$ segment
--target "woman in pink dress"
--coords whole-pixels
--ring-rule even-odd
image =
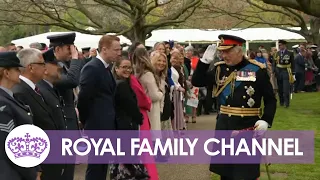
[[[148,114],[149,111],[150,113],[152,103],[151,99],[146,94],[144,89],[136,77],[132,74],[130,78],[130,81],[131,87],[135,93],[138,102],[138,106],[140,109],[140,111],[143,115],[143,123],[140,127],[141,132],[142,131],[150,131],[151,128],[149,119]],[[159,179],[156,165],[152,156],[144,156],[143,158],[155,163],[151,163],[145,164],[146,169],[147,168],[150,178],[150,180],[157,180]],[[129,57],[131,57],[131,53],[133,53],[136,48],[143,48],[143,45],[139,43],[135,43],[137,44],[134,44],[129,55]],[[150,133],[149,140],[150,138],[150,143],[152,142],[151,138],[151,134]],[[145,134],[147,133],[142,133]]]

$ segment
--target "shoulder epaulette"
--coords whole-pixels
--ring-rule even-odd
[[[222,65],[220,64],[225,64],[225,61],[221,61],[217,62],[213,65],[215,66]]]
[[[262,69],[266,68],[266,65],[257,61],[253,59],[249,59],[249,62],[258,66]]]

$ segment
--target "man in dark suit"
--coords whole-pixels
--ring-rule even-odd
[[[305,79],[305,59],[306,51],[303,47],[299,49],[299,54],[297,54],[294,61],[295,63],[295,77],[296,79],[294,89],[295,93],[297,93],[303,91],[304,87]]]
[[[114,99],[116,84],[110,69],[111,63],[121,58],[121,51],[120,40],[117,36],[104,35],[99,42],[99,54],[84,66],[81,73],[80,82],[80,92],[78,98],[78,108],[80,116],[80,120],[84,126],[85,130],[116,130],[115,107]],[[88,164],[86,175],[86,180],[105,180],[107,172],[108,165],[101,164],[97,165],[93,164]]]
[[[43,79],[44,73],[46,69],[45,64],[41,51],[33,48],[28,48],[20,51],[17,55],[20,61],[23,66],[22,75],[20,76],[21,82],[13,87],[13,91],[15,98],[27,105],[29,105],[33,115],[33,124],[39,127],[44,130],[58,130],[59,128],[53,116],[51,111],[46,102],[40,90],[36,84]],[[62,174],[63,170],[61,166],[42,164],[41,168],[43,171],[41,177],[42,180],[53,180],[60,179]]]
[[[61,79],[53,84],[56,89],[57,87],[59,94],[63,97],[64,103],[63,111],[66,117],[67,129],[70,130],[79,130],[77,114],[75,108],[75,102],[73,89],[77,87],[79,83],[80,72],[83,64],[81,60],[78,60],[78,52],[75,46],[74,47],[74,42],[76,35],[75,33],[65,33],[63,34],[52,35],[47,37],[50,41],[50,47],[49,52],[54,54],[54,59],[56,59],[63,68],[62,69]],[[74,180],[74,173],[75,165],[70,164],[67,165],[63,175],[63,180]],[[80,137],[80,131],[79,134]]]

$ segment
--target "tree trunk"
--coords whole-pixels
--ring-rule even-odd
[[[134,27],[133,30],[134,37],[133,35],[132,39],[129,39],[133,42],[139,42],[145,45],[146,36],[145,29],[142,28],[138,26],[139,27]]]
[[[148,33],[147,34],[145,27],[144,29],[145,21],[145,17],[143,17],[143,12],[138,10],[134,11],[133,11],[131,15],[131,22],[136,22],[136,23],[133,27],[129,32],[124,34],[127,38],[131,40],[131,43],[139,42],[145,45],[145,43],[146,37]]]
[[[312,43],[315,44],[320,45],[320,18],[316,18],[314,17],[310,19],[310,30],[305,29],[305,30],[302,29],[300,34],[305,37],[308,42],[308,43]]]
[[[318,45],[320,44],[320,18],[318,18],[314,17],[316,18],[311,18],[310,23],[310,30],[312,38],[312,43],[314,43]]]

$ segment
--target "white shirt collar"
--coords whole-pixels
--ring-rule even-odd
[[[46,83],[50,85],[50,87],[54,88],[53,87],[53,84],[48,81],[44,79],[43,79]]]
[[[108,69],[109,64],[104,61],[98,53],[96,57],[96,58],[100,60],[100,62],[101,60],[104,65],[106,69],[107,67]]]
[[[34,83],[32,81],[25,77],[21,75],[20,74],[19,78],[29,85],[33,90],[35,90],[35,86],[36,87]]]

